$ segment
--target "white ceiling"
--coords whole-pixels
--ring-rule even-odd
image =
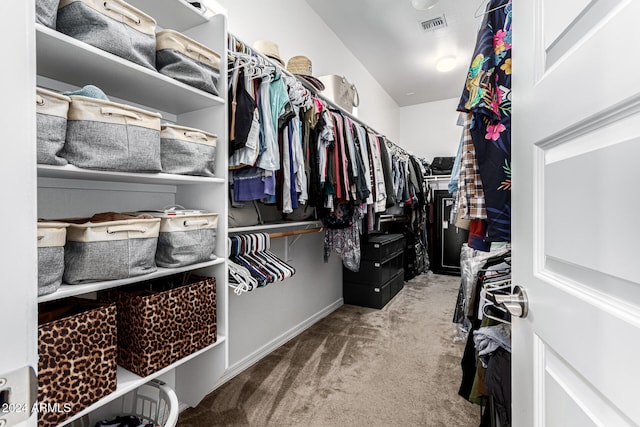
[[[431,9],[424,11],[415,10],[409,0],[305,0],[337,35],[397,103],[400,107],[458,97],[462,91],[481,19],[474,17],[476,11],[486,0],[441,0]],[[437,71],[435,65],[437,58],[454,54],[458,60],[454,70],[444,73]],[[444,15],[448,27],[429,32],[424,32],[419,22]]]

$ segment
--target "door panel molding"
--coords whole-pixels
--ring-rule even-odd
[[[636,161],[640,158],[640,126],[630,117],[611,126],[589,135],[590,141],[581,140],[571,141],[558,148],[565,158],[549,164],[545,167],[544,254],[630,281],[640,283],[640,272],[637,266],[636,224],[640,203],[632,188],[633,183],[640,181],[640,170]],[[582,152],[596,145],[604,146],[594,151]]]
[[[630,419],[585,378],[577,372],[564,360],[549,347],[545,347],[546,352],[544,358],[546,365],[546,373],[562,390],[566,395],[586,417],[598,426],[609,426],[630,427],[637,425]],[[551,381],[546,380],[547,391],[551,386]],[[563,410],[571,410],[564,405]],[[575,419],[568,418],[575,423]],[[555,418],[553,421],[558,422]]]
[[[551,69],[565,57],[582,46],[585,42],[595,34],[614,17],[624,9],[632,0],[592,0],[546,49],[545,54],[546,58],[545,65],[545,69],[547,72]]]
[[[533,143],[537,146],[547,151],[557,146],[571,141],[590,133],[594,133],[600,129],[609,126],[630,116],[640,114],[640,94],[628,98],[616,104],[602,110],[574,124],[566,126],[563,130]]]
[[[640,288],[637,283],[628,281],[591,269],[552,257],[547,257],[545,270],[539,273],[536,277],[564,292],[582,300],[594,307],[610,314],[625,322],[640,328],[640,307],[632,301],[640,301]]]
[[[532,220],[533,224],[533,246],[532,250],[533,256],[533,274],[543,271],[545,264],[546,249],[545,234],[545,151],[534,145],[532,148],[533,152],[533,216]]]
[[[562,278],[552,276],[548,274],[541,283],[528,288],[530,299],[537,302],[535,311],[531,311],[527,319],[533,320],[534,332],[541,342],[532,348],[533,368],[536,372],[537,382],[533,384],[534,396],[534,414],[540,414],[539,401],[539,385],[546,385],[540,378],[540,361],[548,359],[551,350],[560,356],[562,360],[592,385],[616,407],[630,419],[640,420],[640,411],[635,394],[627,392],[636,382],[636,378],[640,378],[640,367],[637,362],[637,356],[640,352],[640,330],[637,326],[637,317],[616,309],[603,311],[598,305],[606,307],[606,301],[592,297],[593,291],[586,292],[575,286],[571,287],[565,283],[561,288],[548,283],[561,282]],[[568,331],[564,334],[557,334],[558,328]],[[545,348],[544,356],[539,353],[540,346]],[[545,416],[549,418],[549,408],[546,408]],[[544,366],[545,376],[549,361]],[[548,405],[557,403],[546,401]],[[608,308],[615,307],[609,303]],[[630,316],[633,322],[627,321]],[[607,427],[614,424],[603,424]]]
[[[535,333],[533,336],[533,363],[534,379],[533,377],[534,387],[533,406],[534,426],[539,427],[546,427],[546,401],[545,397],[546,385],[545,383],[546,379],[545,371],[546,363],[546,345],[542,339]]]
[[[594,0],[574,0],[570,2],[559,2],[552,0],[545,0],[544,15],[544,21],[546,25],[544,29],[545,41],[545,48],[548,48],[552,43],[556,41],[563,32],[584,10]]]

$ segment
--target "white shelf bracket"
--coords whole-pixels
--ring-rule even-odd
[[[285,262],[288,262],[292,260],[290,256],[291,253],[294,245],[299,240],[302,235],[298,235],[294,236],[285,236],[285,241],[284,254]],[[291,241],[290,237],[294,237]]]

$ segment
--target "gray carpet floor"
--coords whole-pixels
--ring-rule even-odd
[[[426,273],[406,283],[404,289],[380,311],[346,304],[209,395],[195,408],[188,409],[180,415],[178,427],[237,426],[291,426],[336,427],[348,426],[387,427],[391,426],[472,427],[479,425],[480,408],[457,395],[461,377],[460,364],[464,343],[454,343],[454,329],[451,322],[460,281],[458,277]]]

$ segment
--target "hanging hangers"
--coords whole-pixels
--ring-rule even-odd
[[[509,287],[511,287],[512,280],[513,279],[509,278],[507,279],[495,281],[483,282],[483,287],[488,290],[498,290],[505,289]]]
[[[269,283],[280,281],[290,277],[295,274],[295,269],[270,252],[270,238],[268,234],[264,233],[249,234],[228,237],[229,255],[230,261],[234,262],[241,268],[234,268],[230,263],[230,276],[241,284],[250,283],[252,288],[264,286]],[[255,282],[244,281],[241,273],[243,268],[255,279]],[[238,295],[246,290],[241,288],[242,284],[237,286],[232,286]]]
[[[237,264],[232,261],[228,261],[229,274],[230,278],[236,282],[234,283],[229,282],[229,286],[234,289],[234,293],[240,295],[244,292],[248,292],[259,286],[258,282],[251,274],[247,269]]]
[[[511,4],[511,0],[509,0],[503,5],[481,12],[481,11],[484,5],[485,9],[490,4],[491,0],[483,0],[478,7],[475,12],[474,17],[477,18],[484,16],[490,13],[506,7],[507,5]]]
[[[500,318],[492,315],[493,314],[488,313],[488,309],[491,308],[501,311],[506,314],[507,312],[508,311],[494,304],[487,304],[482,307],[482,313],[484,317],[491,319],[498,322],[506,324],[511,325],[511,322],[505,319]]]
[[[506,315],[509,314],[507,310],[499,305],[495,297],[496,293],[504,293],[500,291],[508,290],[508,294],[512,286],[511,279],[507,279],[499,282],[491,283],[484,285],[480,293],[481,302],[480,302],[481,312],[483,316],[498,322],[511,325],[511,322],[502,318],[496,317],[488,312],[489,309],[494,309]]]

